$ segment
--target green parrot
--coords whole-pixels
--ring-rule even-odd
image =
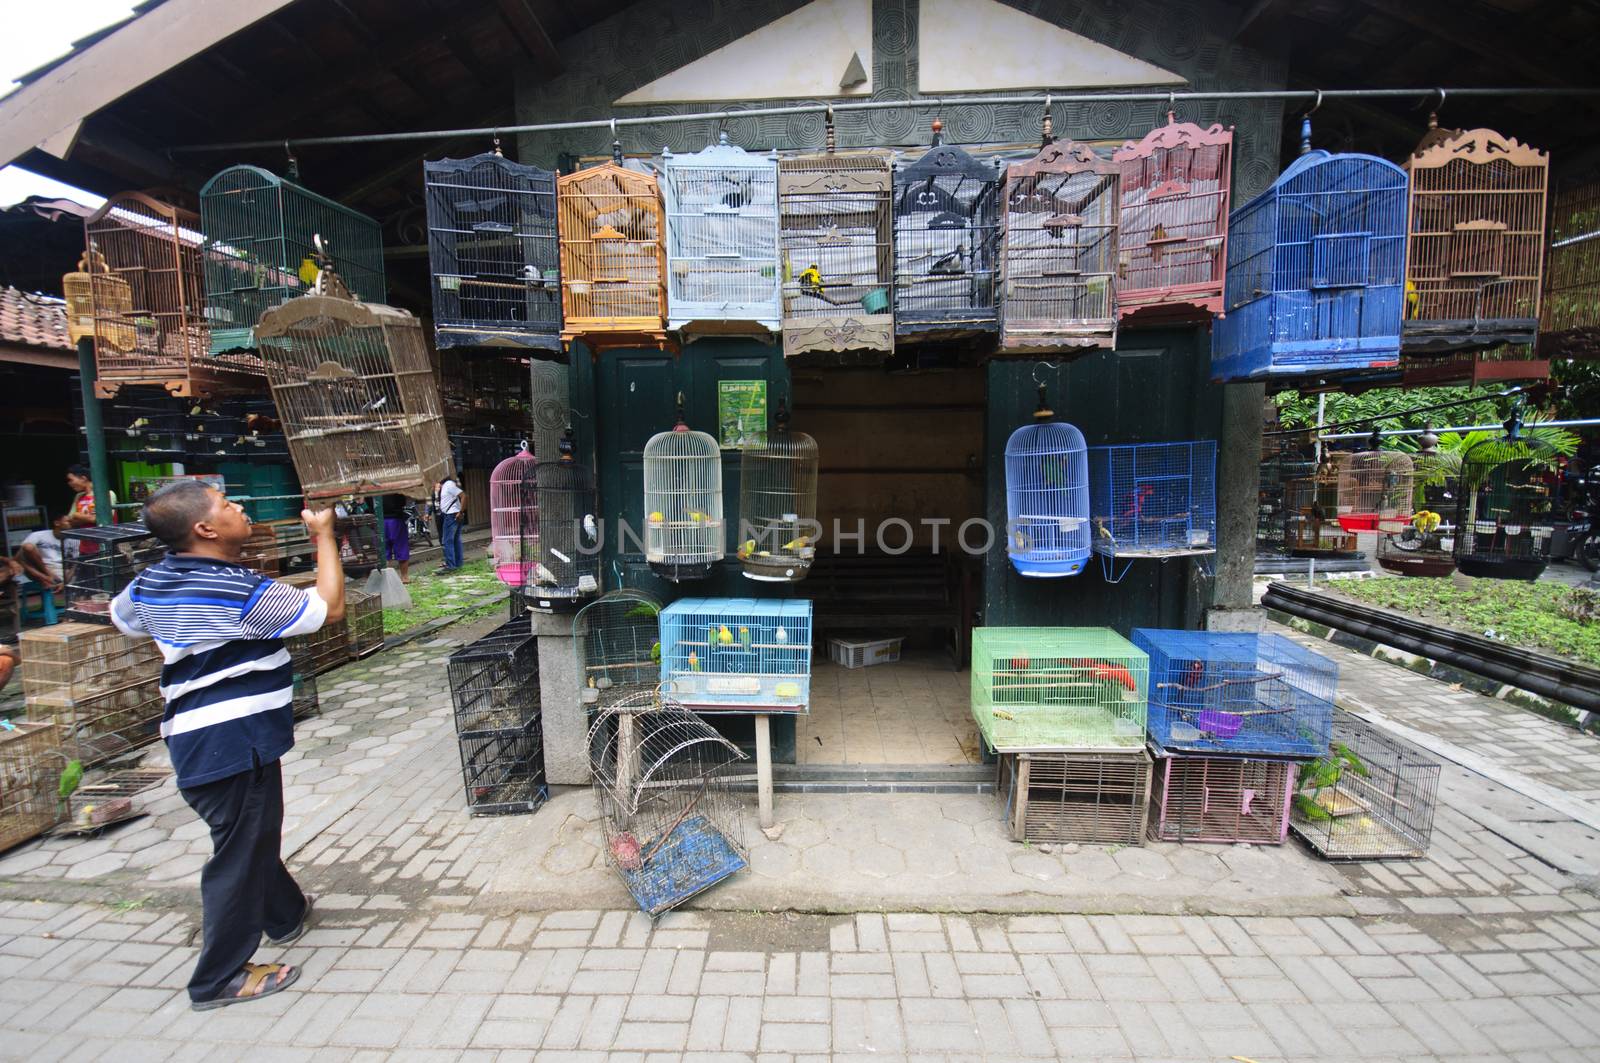
[[[64,800],[70,797],[80,785],[84,772],[83,764],[78,760],[72,760],[66,766],[62,772],[59,783],[58,790],[59,797]]]
[[[661,659],[661,643],[657,642],[653,644],[650,653],[650,658],[653,663],[659,664]]]

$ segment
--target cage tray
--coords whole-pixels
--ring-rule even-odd
[[[684,901],[747,867],[747,861],[704,816],[691,816],[677,826],[663,845],[637,870],[619,870],[629,891],[642,911],[653,917],[680,904]],[[652,838],[640,845],[640,853],[649,854],[658,839]]]
[[[1422,858],[1426,853],[1425,847],[1419,846],[1394,829],[1375,819],[1368,823],[1341,817],[1333,820],[1331,824],[1306,823],[1297,818],[1291,820],[1291,828],[1324,859],[1336,860],[1399,859]]]

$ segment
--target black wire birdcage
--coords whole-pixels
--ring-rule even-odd
[[[745,577],[766,582],[798,582],[806,577],[815,555],[818,453],[816,440],[807,433],[790,430],[787,410],[780,404],[775,431],[759,446],[746,448],[742,454],[740,476],[740,545],[737,552]]]
[[[525,620],[511,620],[450,656],[447,665],[468,810],[476,816],[534,812],[546,800],[537,640]]]
[[[543,612],[572,608],[599,592],[599,569],[601,541],[596,487],[592,469],[576,460],[571,432],[559,443],[560,460],[539,462],[536,468],[540,542],[539,559],[532,571],[529,586],[533,606]]]
[[[1535,580],[1543,572],[1550,558],[1552,530],[1555,450],[1540,439],[1524,438],[1515,430],[1506,436],[1480,441],[1463,454],[1458,485],[1453,556],[1458,570],[1469,576],[1502,579]]]
[[[555,173],[507,160],[496,151],[462,159],[446,159],[423,163],[432,280],[435,335],[437,347],[496,346],[560,353],[561,299],[556,213]]]
[[[743,836],[744,802],[732,791],[732,767],[746,756],[704,720],[651,690],[598,714],[589,734],[591,775],[608,857],[642,911],[655,917],[748,866]]]
[[[165,555],[167,548],[141,523],[73,528],[63,530],[65,616],[70,619],[110,624],[110,602],[139,572]]]

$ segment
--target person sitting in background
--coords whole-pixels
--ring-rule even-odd
[[[23,574],[52,593],[61,591],[64,578],[64,557],[61,533],[70,526],[69,519],[64,516],[56,519],[48,529],[42,529],[29,534],[20,544],[16,559]]]
[[[385,560],[394,560],[402,582],[409,583],[409,560],[410,554],[409,531],[405,509],[408,500],[405,496],[397,493],[382,495],[381,504],[385,544]]]

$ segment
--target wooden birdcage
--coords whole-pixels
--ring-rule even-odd
[[[771,582],[797,582],[805,578],[815,555],[818,460],[817,442],[809,434],[790,430],[787,410],[780,403],[775,430],[761,446],[747,448],[742,452],[740,474],[740,543],[738,554],[744,575],[752,580]]]
[[[182,398],[227,391],[259,391],[264,381],[260,359],[249,353],[212,357],[203,297],[202,242],[199,216],[137,192],[113,196],[85,220],[87,251],[82,265],[88,274],[96,358],[96,395],[108,399],[130,384],[159,386]]]
[[[1397,366],[1399,358],[1406,237],[1406,173],[1397,166],[1377,156],[1310,151],[1310,122],[1302,125],[1302,153],[1267,190],[1230,214],[1224,314],[1212,329],[1212,377],[1223,382],[1299,377]]]
[[[1179,121],[1169,110],[1166,125],[1156,127],[1137,143],[1128,141],[1112,155],[1120,170],[1121,215],[1118,235],[1119,257],[1116,288],[1118,317],[1134,315],[1154,321],[1189,320],[1222,313],[1228,215],[1231,204],[1233,128],[1216,124],[1206,127]]]
[[[1404,166],[1409,176],[1409,211],[1403,349],[1409,352],[1445,352],[1533,342],[1538,324],[1545,236],[1545,209],[1549,167],[1548,154],[1488,129],[1444,130],[1430,115],[1429,130]]]
[[[555,173],[508,160],[497,151],[466,158],[423,163],[429,242],[436,346],[506,347],[560,353],[561,297],[557,233]]]
[[[415,499],[429,499],[433,485],[450,472],[451,456],[439,395],[419,321],[407,311],[356,300],[332,271],[324,271],[313,294],[300,296],[264,313],[256,329],[273,396],[301,486],[308,502],[327,502],[337,498],[399,493]]]
[[[1118,269],[1118,231],[1121,199],[1119,164],[1099,157],[1089,146],[1070,142],[1050,143],[1046,116],[1046,144],[1032,159],[1007,166],[1004,193],[1000,351],[1007,352],[1082,350],[1115,346],[1117,316],[1115,287]]]
[[[1016,569],[1022,576],[1048,578],[1074,576],[1083,570],[1090,553],[1090,506],[1086,443],[1079,428],[1054,420],[1041,384],[1034,424],[1019,427],[1008,439],[1005,454],[1007,505],[1007,553]]]
[[[1338,484],[1342,467],[1351,457],[1349,453],[1333,452],[1325,455],[1309,476],[1297,477],[1285,482],[1283,509],[1285,550],[1292,556],[1309,557],[1334,557],[1353,553],[1357,547],[1356,535],[1343,531],[1338,522]]]
[[[576,461],[573,435],[569,430],[558,445],[559,460],[539,462],[537,467],[540,550],[540,563],[533,572],[530,603],[538,610],[548,612],[572,608],[599,592],[601,537],[598,500],[593,472],[587,465]]]
[[[672,581],[705,579],[725,554],[722,485],[722,457],[717,440],[707,433],[690,430],[684,422],[680,406],[679,420],[673,430],[653,435],[642,451],[646,562],[657,575]]]
[[[580,700],[586,708],[608,708],[639,694],[653,695],[660,682],[660,602],[641,591],[620,587],[588,603],[575,615],[573,632]]]
[[[1336,491],[1336,514],[1340,527],[1347,532],[1397,531],[1410,520],[1414,481],[1412,456],[1401,452],[1372,449],[1351,454],[1339,467]]]
[[[257,346],[252,331],[263,314],[290,299],[310,292],[316,282],[319,257],[328,257],[350,291],[361,301],[377,304],[386,299],[381,229],[377,221],[256,166],[238,165],[220,171],[202,187],[200,195],[200,228],[204,235],[205,308],[211,328],[211,350],[218,353]]]
[[[888,156],[879,152],[836,153],[830,111],[825,153],[782,158],[779,163],[780,237],[783,256],[783,329],[785,354],[791,356],[809,352],[877,351],[887,353],[893,351],[894,325],[890,293],[893,280],[891,171]]]
[[[894,296],[896,337],[934,340],[996,333],[997,329],[996,284],[1000,247],[1000,172],[995,164],[980,162],[958,147],[942,145],[942,121],[934,120],[932,146],[920,159],[905,167],[896,167],[893,180],[895,277]]]
[[[581,340],[593,350],[608,346],[666,346],[665,221],[659,185],[654,176],[624,165],[619,145],[613,144],[613,161],[557,178],[564,341]]]
[[[1538,344],[1541,357],[1600,358],[1600,178],[1593,174],[1563,181],[1553,201],[1549,221],[1549,247]]]
[[[1386,570],[1402,575],[1425,577],[1449,576],[1454,570],[1455,507],[1458,479],[1454,464],[1437,453],[1424,452],[1415,459],[1413,471],[1413,496],[1408,518],[1401,527],[1380,533],[1376,556],[1379,565]]]
[[[774,155],[752,153],[730,143],[724,132],[717,143],[699,152],[681,155],[664,152],[663,198],[667,216],[668,328],[683,333],[686,340],[705,335],[770,335],[781,328],[782,302],[779,274],[777,163]]]
[[[17,721],[0,730],[0,853],[53,827],[62,820],[64,811],[58,796],[59,780],[68,755],[60,748],[61,740],[58,727],[51,723],[35,721]]]
[[[517,453],[501,461],[490,474],[489,483],[491,554],[497,578],[509,587],[523,588],[531,581],[540,556],[540,519],[538,501],[536,463],[534,456],[525,445]]]

